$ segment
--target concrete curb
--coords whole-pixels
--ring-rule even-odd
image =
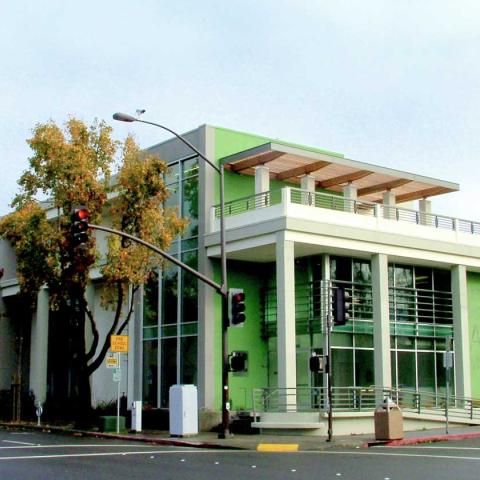
[[[370,442],[367,442],[362,445],[363,448],[368,448],[378,446],[389,446],[393,447],[398,446],[406,446],[419,444],[426,443],[431,443],[445,441],[449,441],[462,440],[474,438],[480,438],[480,432],[471,432],[473,433],[450,434],[441,434],[428,436],[414,437],[405,438],[400,440],[382,441],[378,440]]]
[[[0,428],[18,428],[36,431],[44,431],[81,436],[97,438],[103,438],[116,439],[126,441],[133,441],[161,445],[190,447],[195,448],[203,448],[229,450],[249,450],[245,447],[226,445],[221,445],[217,443],[207,442],[195,442],[178,438],[157,438],[142,436],[135,436],[138,434],[122,434],[99,432],[79,430],[75,429],[46,425],[33,425],[18,423],[0,423]]]
[[[249,450],[246,448],[237,446],[225,445],[220,445],[216,443],[206,442],[194,442],[177,438],[163,438],[141,437],[136,437],[135,434],[129,435],[125,435],[113,433],[92,432],[86,431],[88,432],[77,432],[89,437],[106,438],[116,439],[126,441],[133,441],[161,445],[180,446],[198,448],[220,449],[225,450]]]

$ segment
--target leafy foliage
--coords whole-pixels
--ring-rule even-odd
[[[133,295],[127,296],[147,282],[153,268],[158,267],[162,259],[143,246],[112,235],[107,238],[107,250],[103,257],[99,257],[94,234],[84,248],[74,248],[71,241],[71,222],[70,213],[75,205],[85,205],[90,213],[90,223],[99,225],[106,222],[121,230],[167,250],[175,237],[185,228],[186,222],[178,217],[175,211],[163,208],[168,192],[162,179],[167,166],[158,158],[144,155],[130,136],[121,144],[112,139],[112,129],[103,122],[95,122],[89,127],[76,118],[70,118],[62,128],[52,122],[36,125],[31,138],[27,141],[33,153],[29,160],[30,167],[19,179],[20,191],[12,203],[15,211],[0,220],[0,235],[11,243],[17,258],[17,270],[21,294],[33,309],[38,291],[44,284],[48,286],[52,308],[64,313],[73,326],[72,333],[85,332],[85,318],[89,321],[93,337],[92,344],[86,345],[85,340],[72,342],[78,370],[88,376],[101,364],[107,351],[110,334],[120,334],[127,324],[133,309]],[[101,342],[94,316],[85,296],[90,270],[100,264],[104,286],[103,303],[114,311],[107,337]],[[49,201],[39,202],[40,196],[47,197]]]

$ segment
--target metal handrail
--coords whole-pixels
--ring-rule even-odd
[[[262,208],[281,203],[281,189],[278,189],[242,197],[225,203],[225,215],[229,216],[238,214],[257,209]],[[213,207],[215,210],[215,218],[219,218],[220,214],[220,205],[216,205]]]
[[[312,192],[290,187],[283,188],[244,197],[230,201],[225,203],[225,214],[228,216],[246,212],[251,210],[281,203],[281,191],[286,188],[290,188],[290,195],[289,202],[297,204],[303,204],[317,208],[322,208],[356,214],[374,216],[379,215],[386,219],[411,223],[434,228],[473,234],[480,234],[480,221],[474,221],[410,209],[393,205],[384,205],[321,192]],[[214,207],[215,218],[219,218],[219,204]]]
[[[332,387],[332,406],[334,412],[368,412],[376,409],[380,398],[390,398],[400,407],[403,412],[445,417],[445,410],[447,398],[445,394],[405,388],[386,388],[373,386],[365,387],[350,387]],[[327,410],[327,396],[326,387],[300,387],[298,388],[265,388],[253,389],[252,393],[254,421],[257,421],[261,412],[317,412],[324,415]],[[451,420],[456,418],[461,419],[480,420],[480,399],[449,395],[448,398],[449,416]],[[293,406],[288,400],[294,397],[296,401]]]

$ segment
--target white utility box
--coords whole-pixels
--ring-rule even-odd
[[[169,391],[169,411],[170,433],[173,436],[188,436],[198,434],[198,412],[197,389],[196,385],[172,385]]]
[[[131,420],[131,430],[138,432],[142,432],[142,401],[135,401],[132,403]]]

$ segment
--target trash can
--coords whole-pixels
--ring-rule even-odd
[[[403,416],[400,409],[390,398],[386,398],[384,402],[376,408],[374,414],[375,436],[376,440],[392,440],[403,439],[404,435],[403,428]]]

